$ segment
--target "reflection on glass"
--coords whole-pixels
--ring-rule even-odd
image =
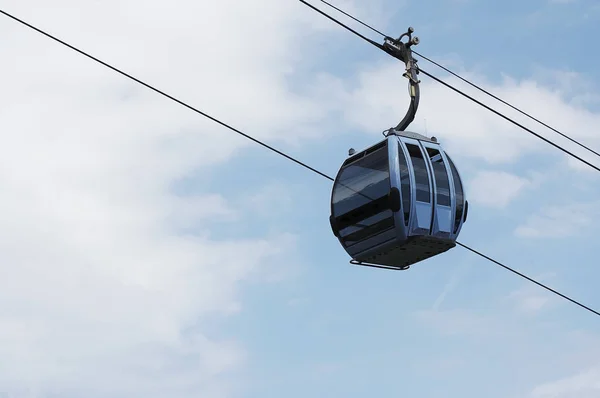
[[[436,185],[436,199],[438,205],[449,206],[451,205],[450,198],[450,194],[449,177],[442,157],[438,149],[426,148],[431,161],[435,177]]]
[[[390,191],[390,182],[388,148],[385,144],[380,148],[358,160],[344,167],[341,171],[333,191],[333,214],[340,229],[339,234],[344,245],[349,246],[394,227],[393,214],[389,207],[388,195]]]
[[[429,176],[424,158],[420,148],[416,145],[410,144],[406,144],[413,166],[415,176],[416,190],[416,201],[430,203],[431,201],[430,195]]]

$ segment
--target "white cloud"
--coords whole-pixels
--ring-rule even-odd
[[[434,311],[438,311],[449,295],[455,290],[466,271],[469,267],[469,263],[463,263],[451,276],[445,284],[442,290],[434,302],[431,309]]]
[[[243,215],[232,207],[233,199],[202,191],[193,196],[175,195],[172,186],[186,177],[207,174],[250,142],[1,16],[0,25],[2,59],[0,70],[3,79],[0,111],[0,391],[26,397],[26,392],[82,396],[223,397],[231,386],[226,376],[244,363],[245,351],[238,343],[207,334],[204,321],[209,314],[228,315],[242,309],[238,293],[238,283],[256,276],[263,281],[276,274],[274,264],[294,255],[295,241],[289,234],[218,241],[208,236],[210,221],[238,221]],[[136,1],[80,2],[64,0],[57,3],[6,1],[3,8],[214,115],[262,139],[285,140],[291,136],[319,135],[318,124],[327,122],[327,103],[293,93],[285,84],[298,62],[313,62],[305,34],[335,29],[295,2],[144,2]],[[194,235],[181,232],[193,227]]]
[[[509,205],[525,189],[533,184],[531,180],[514,175],[506,172],[496,171],[480,171],[471,179],[468,192],[469,198],[472,202],[480,205],[498,208],[503,208]]]
[[[526,285],[512,292],[508,295],[508,299],[513,302],[517,310],[526,313],[534,313],[548,307],[549,304],[553,301],[550,293],[537,286],[527,283]],[[542,283],[547,284],[547,280],[552,278],[556,275],[554,274],[537,275],[534,279]]]
[[[596,367],[557,381],[547,383],[534,388],[530,395],[531,398],[597,398],[600,394],[600,367]]]
[[[521,305],[521,309],[525,311],[534,312],[542,309],[548,301],[548,297],[543,297],[539,295],[531,295],[522,299]]]
[[[175,181],[209,172],[251,143],[183,108],[6,19],[0,17],[0,49],[6,62],[0,63],[0,75],[4,76],[0,105],[0,392],[57,392],[77,396],[224,397],[231,385],[224,375],[244,364],[245,352],[237,343],[208,335],[202,324],[209,314],[228,315],[242,309],[237,284],[255,275],[273,274],[275,262],[292,256],[295,242],[290,235],[222,241],[209,238],[208,223],[215,220],[238,221],[243,214],[231,207],[235,200],[204,191],[193,197],[176,196],[170,189]],[[261,139],[278,142],[317,137],[335,125],[341,135],[345,127],[360,127],[375,135],[403,116],[406,102],[401,65],[393,62],[363,71],[354,89],[348,82],[315,72],[314,80],[302,81],[304,96],[289,89],[288,81],[304,64],[318,64],[320,48],[313,48],[315,34],[348,34],[297,2],[266,1],[170,2],[127,0],[97,2],[55,1],[4,1],[5,9]],[[447,144],[450,151],[495,163],[511,161],[526,153],[539,151],[539,144],[498,119],[436,84],[425,82],[419,120],[427,119],[428,128]],[[599,116],[567,105],[566,119],[557,119],[565,104],[549,90],[520,82],[506,92],[557,122],[573,123],[573,131],[594,140],[591,126],[598,125]],[[471,330],[479,323],[467,315],[453,312],[435,323],[458,322],[450,331]],[[343,111],[346,121],[332,118],[333,111]],[[182,234],[180,229],[194,226],[196,235]],[[480,327],[485,331],[495,330],[496,325]]]
[[[515,233],[518,236],[530,238],[560,238],[575,235],[584,232],[590,225],[594,225],[594,219],[600,216],[600,203],[596,202],[590,203],[582,203],[548,206],[540,209],[538,213],[532,215],[521,225],[516,228]]]
[[[417,116],[409,130],[423,133],[426,123],[428,135],[435,135],[451,154],[468,157],[494,164],[513,162],[527,155],[539,153],[561,155],[560,151],[541,141],[518,127],[423,75],[421,87],[421,101]],[[468,71],[459,73],[465,78],[574,138],[585,142],[591,147],[600,147],[600,139],[594,127],[600,125],[600,115],[592,112],[577,104],[570,102],[567,94],[548,86],[543,86],[530,79],[518,81],[506,76],[500,83],[489,83],[484,76]],[[397,124],[404,114],[408,103],[408,96],[405,92],[406,79],[402,78],[403,65],[393,60],[387,60],[376,65],[365,68],[359,74],[357,86],[345,85],[339,81],[330,82],[329,87],[345,86],[345,116],[349,121],[369,134],[377,135],[383,130]],[[489,98],[455,78],[444,78],[445,81],[489,105],[523,125],[578,154],[582,153],[578,147],[508,107]],[[425,61],[420,61],[421,67],[439,77],[444,76]]]
[[[279,216],[290,211],[293,204],[293,199],[290,192],[291,186],[287,186],[280,182],[274,182],[266,185],[256,192],[248,195],[244,197],[244,201],[242,205],[246,206],[247,210],[262,216]]]

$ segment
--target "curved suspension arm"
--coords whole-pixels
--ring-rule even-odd
[[[411,26],[408,30],[397,39],[386,37],[382,47],[384,51],[404,62],[406,66],[406,72],[402,75],[409,80],[409,94],[411,98],[410,104],[406,114],[394,130],[399,131],[404,131],[414,119],[418,108],[420,96],[420,90],[419,86],[417,61],[413,59],[412,55],[411,46],[419,43],[418,37],[411,37],[414,30]],[[400,40],[405,36],[409,37],[407,43]]]
[[[409,94],[411,98],[410,104],[408,110],[404,117],[400,122],[395,128],[395,130],[402,131],[406,130],[406,129],[414,119],[418,108],[420,96],[419,82],[413,82],[411,79],[409,82]]]

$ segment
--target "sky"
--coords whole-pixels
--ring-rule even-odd
[[[597,317],[459,247],[400,273],[352,266],[328,224],[331,183],[205,118],[11,20],[0,15],[0,352],[0,398],[128,397],[219,398],[331,397],[590,398],[600,395],[600,323]],[[295,0],[148,1],[134,0],[76,1],[2,0],[0,9],[23,19],[235,127],[334,176],[350,148],[363,149],[381,140],[381,131],[399,123],[409,102],[402,65]],[[422,103],[410,130],[436,136],[455,161],[465,183],[471,211],[458,240],[595,308],[600,308],[596,249],[600,209],[600,176],[589,168],[421,74]],[[339,0],[334,4],[395,37],[412,25],[421,41],[417,50],[592,148],[600,151],[600,60],[594,38],[600,35],[600,6],[593,0],[516,1],[432,0],[424,2]],[[497,109],[600,167],[599,159],[422,60],[419,66]],[[376,40],[382,39],[315,0],[311,1]]]

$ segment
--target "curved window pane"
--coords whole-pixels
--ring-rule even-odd
[[[383,212],[379,213],[360,222],[343,229],[339,232],[342,240],[346,246],[350,246],[363,240],[394,227],[393,214],[391,210],[386,210]]]
[[[340,232],[340,236],[344,244],[348,246],[394,227],[393,214],[389,208],[390,179],[388,149],[387,144],[383,146],[369,154],[343,167],[335,184],[333,192],[333,213]]]
[[[419,146],[412,144],[406,144],[413,166],[415,176],[416,190],[416,200],[422,202],[431,203],[430,193],[429,176],[424,158]]]
[[[398,146],[399,156],[400,175],[401,183],[401,193],[403,206],[404,216],[405,225],[408,226],[409,222],[410,213],[411,207],[411,194],[410,179],[410,175],[407,162],[401,143],[400,142]]]
[[[450,157],[446,154],[449,163],[453,178],[455,191],[456,201],[456,211],[455,220],[454,233],[456,233],[461,222],[463,216],[464,208],[464,196],[462,184],[457,170],[453,162]]]
[[[449,177],[442,157],[438,149],[430,148],[426,148],[431,161],[435,176],[436,188],[436,199],[438,205],[451,206],[450,195]]]

